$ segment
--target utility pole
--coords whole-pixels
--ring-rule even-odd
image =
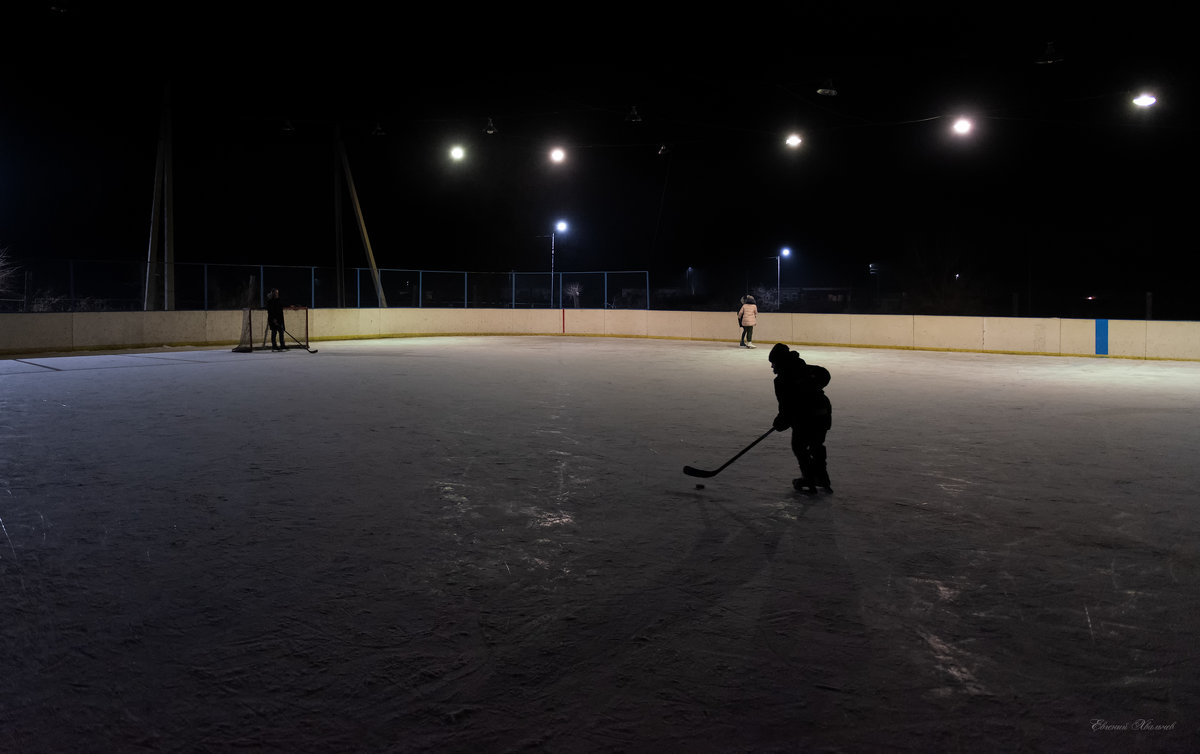
[[[160,126],[152,203],[151,222],[143,306],[146,311],[154,309],[171,310],[175,308],[173,221],[173,169],[171,119],[168,88],[164,93],[163,102],[160,114]],[[161,290],[161,303],[158,297]]]

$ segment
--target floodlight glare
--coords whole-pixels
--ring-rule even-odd
[[[789,256],[790,254],[790,248],[785,247],[781,249],[781,255],[785,257]]]
[[[559,148],[554,148],[550,153],[550,158],[553,162],[560,163],[565,160],[565,153],[563,149]]]
[[[961,135],[965,135],[971,131],[972,125],[971,121],[965,118],[958,118],[952,126],[954,132]]]
[[[787,136],[785,143],[792,148],[796,148],[800,146],[802,140],[799,134],[793,133]]]
[[[1149,93],[1143,93],[1131,101],[1136,105],[1140,107],[1148,107],[1156,103],[1156,97]]]
[[[465,151],[463,147],[456,145],[450,149],[449,155],[452,159],[457,161],[464,159],[465,155]]]
[[[563,232],[567,230],[568,226],[566,222],[561,220],[556,223],[555,227],[557,232]]]

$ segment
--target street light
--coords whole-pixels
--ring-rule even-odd
[[[777,263],[777,311],[781,310],[781,304],[782,300],[781,295],[781,258],[789,256],[791,252],[789,248],[785,247],[781,249],[780,254],[773,257]]]
[[[554,300],[554,274],[555,238],[556,233],[565,232],[568,228],[566,221],[560,220],[555,225],[551,234],[537,236],[540,238],[550,238],[551,242],[551,261],[550,272],[551,276],[550,301],[550,307],[553,308]]]

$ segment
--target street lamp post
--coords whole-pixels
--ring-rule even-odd
[[[551,276],[550,287],[550,308],[554,307],[554,289],[555,275],[554,268],[555,246],[555,240],[556,232],[565,232],[569,225],[564,221],[560,220],[555,225],[555,230],[548,236],[537,236],[543,238],[549,237],[551,241],[551,248],[550,271]],[[561,305],[561,292],[559,297]]]
[[[781,257],[785,257],[790,255],[790,249],[784,246],[781,250],[779,255],[773,256],[777,263],[777,311],[781,311],[781,305],[782,301],[781,294]]]

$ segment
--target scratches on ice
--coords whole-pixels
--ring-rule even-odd
[[[454,503],[456,507],[465,508],[469,503],[469,499],[462,491],[465,486],[464,484],[453,482],[437,481],[441,498]]]
[[[960,693],[974,696],[991,694],[976,673],[982,662],[980,658],[964,650],[953,640],[942,639],[948,628],[953,634],[959,634],[954,617],[962,610],[961,604],[947,611],[948,603],[958,603],[963,597],[964,589],[970,590],[969,584],[948,582],[942,579],[914,577],[898,577],[895,583],[906,596],[906,612],[920,620],[915,630],[932,656],[932,660],[923,660],[938,679],[929,692],[935,696],[945,697]]]
[[[961,592],[961,590],[952,586],[948,586],[943,582],[936,579],[912,577],[907,577],[903,580],[913,583],[932,586],[942,601],[952,601],[958,597]]]
[[[967,662],[974,662],[974,658],[971,654],[951,645],[932,633],[919,631],[921,636],[932,651],[937,668],[954,680],[954,686],[934,689],[933,693],[938,696],[946,696],[958,691],[973,695],[985,695],[989,694],[967,666]]]
[[[528,526],[538,528],[564,525],[574,523],[573,517],[568,513],[561,510],[549,511],[539,509],[531,507],[527,507],[520,511],[529,517]]]
[[[911,577],[906,580],[912,582],[925,584],[933,586],[942,601],[951,601],[958,597],[961,590],[945,584],[941,581],[934,579],[921,578]]]
[[[0,518],[0,532],[2,530],[13,556],[15,562],[17,559],[17,554],[7,530],[7,528],[4,524],[2,518]]]
[[[972,483],[968,480],[950,477],[946,477],[941,481],[937,482],[937,486],[945,492],[955,495],[959,495],[966,491]]]

